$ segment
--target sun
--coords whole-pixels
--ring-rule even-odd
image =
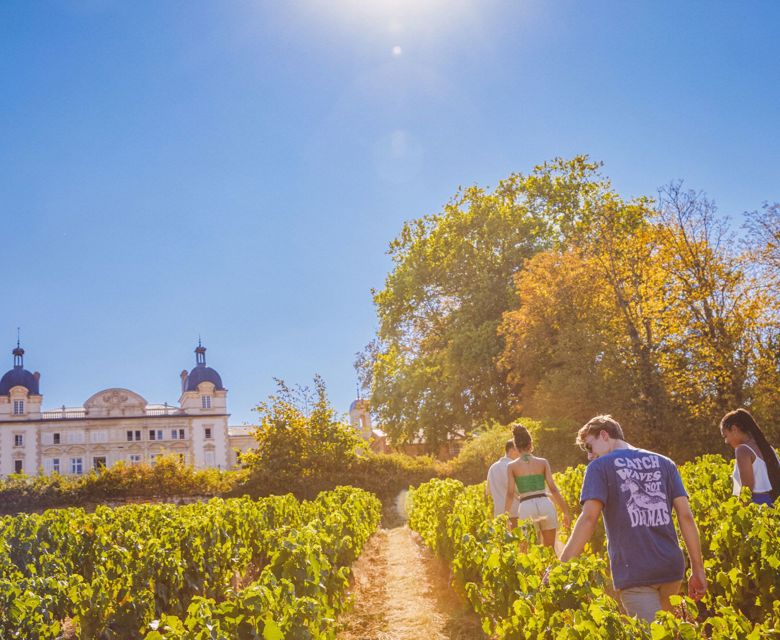
[[[391,41],[390,52],[395,57],[402,56],[405,41],[423,39],[427,44],[451,34],[453,29],[464,24],[475,16],[478,5],[474,2],[451,0],[309,0],[298,5],[300,10],[316,21],[322,27],[348,33],[354,38],[369,38],[379,42]]]

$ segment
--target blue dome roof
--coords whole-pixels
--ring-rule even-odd
[[[0,380],[0,395],[9,395],[11,388],[18,386],[25,387],[30,395],[39,395],[39,382],[37,377],[32,373],[20,366],[16,366],[6,373]]]
[[[203,347],[199,339],[198,345],[195,350],[196,358],[196,365],[187,376],[183,383],[183,392],[193,391],[197,391],[197,386],[203,382],[209,382],[213,384],[216,390],[224,390],[220,375],[213,369],[207,366],[205,356],[206,348]]]
[[[224,390],[220,375],[213,369],[205,365],[205,363],[201,363],[192,369],[185,380],[184,387],[184,391],[196,391],[199,384],[203,382],[209,382],[214,384],[216,390]]]
[[[350,404],[349,410],[350,412],[356,408],[358,407],[363,408],[364,402],[367,406],[368,403],[366,399],[358,398]]]

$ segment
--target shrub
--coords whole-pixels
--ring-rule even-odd
[[[255,434],[257,448],[242,455],[242,461],[248,472],[247,482],[235,492],[245,491],[252,495],[262,495],[292,492],[299,497],[313,497],[321,490],[344,482],[334,482],[335,477],[344,478],[359,461],[358,451],[366,445],[353,427],[336,419],[334,409],[329,405],[323,380],[315,376],[316,400],[310,413],[300,407],[284,382],[278,381],[279,391],[256,408],[261,417],[260,425]]]
[[[485,480],[489,466],[504,454],[506,441],[512,437],[511,426],[491,424],[478,432],[462,449],[459,455],[441,466],[441,475],[455,478],[466,484],[473,484]],[[521,423],[530,431],[534,444],[534,453],[549,460],[553,470],[562,470],[570,466],[576,466],[584,461],[582,452],[574,445],[575,426],[549,423],[527,418],[519,418],[511,424]]]
[[[110,468],[94,471],[82,476],[40,475],[36,476],[12,475],[0,482],[0,513],[7,514],[55,507],[76,506],[86,503],[129,498],[151,499],[155,498],[205,496],[217,496],[228,492],[237,483],[243,480],[245,471],[221,471],[216,469],[198,470],[182,463],[175,456],[164,456],[157,459],[154,465],[126,465],[120,462]]]

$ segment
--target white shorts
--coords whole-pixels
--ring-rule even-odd
[[[528,499],[520,502],[518,510],[518,520],[523,520],[530,519],[542,530],[558,529],[557,513],[555,507],[550,499],[544,496]]]

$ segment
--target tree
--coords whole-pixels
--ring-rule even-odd
[[[667,385],[678,400],[686,405],[692,417],[711,421],[712,417],[744,404],[750,398],[749,382],[756,353],[756,338],[766,300],[746,275],[744,258],[735,249],[736,245],[725,220],[717,216],[715,205],[701,193],[683,189],[678,181],[661,189],[658,204],[659,219],[657,227],[664,248],[662,257],[668,280],[666,291],[669,338],[663,365],[668,372]]]
[[[413,439],[422,433],[429,445],[435,446],[452,433],[468,433],[489,420],[507,423],[512,414],[510,391],[505,372],[496,365],[503,350],[503,337],[497,332],[503,313],[515,305],[513,277],[531,256],[552,246],[561,235],[562,222],[577,218],[579,210],[604,187],[596,164],[581,155],[569,161],[558,159],[535,168],[529,175],[514,174],[500,183],[492,193],[475,186],[461,191],[440,212],[406,223],[388,250],[395,264],[382,290],[373,293],[380,325],[374,350],[361,364],[371,371],[362,377],[371,381],[370,398],[384,428],[395,441]]]
[[[701,451],[713,448],[712,423],[727,410],[756,401],[766,412],[770,387],[777,378],[777,332],[772,322],[778,298],[751,276],[744,256],[736,252],[725,222],[716,216],[714,205],[702,194],[683,190],[678,182],[662,189],[657,203],[642,199],[626,203],[611,192],[570,225],[559,250],[536,255],[516,277],[518,307],[504,314],[505,350],[500,361],[507,371],[520,412],[545,418],[580,420],[595,412],[611,411],[639,429],[636,442],[653,444],[657,431],[677,427],[664,438],[668,444]]]
[[[761,210],[748,212],[746,226],[749,233],[749,246],[754,262],[759,266],[764,268],[768,277],[775,285],[780,283],[780,202],[771,204],[765,203]]]
[[[506,343],[499,364],[506,372],[512,388],[515,411],[520,415],[530,415],[560,423],[573,422],[581,424],[594,415],[607,412],[627,417],[631,414],[631,400],[635,395],[631,375],[624,358],[627,340],[616,310],[611,290],[593,260],[586,259],[575,250],[552,250],[539,254],[527,262],[524,270],[516,276],[518,307],[505,313],[500,329]]]
[[[359,450],[366,445],[352,426],[338,420],[328,400],[324,380],[315,375],[313,399],[307,387],[291,389],[282,380],[277,380],[278,391],[265,402],[259,404],[256,410],[260,416],[260,424],[255,433],[258,447],[242,456],[243,465],[250,469],[253,483],[259,486],[264,493],[285,493],[291,491],[300,496],[314,496],[321,488],[334,486],[334,478],[347,471],[357,462]]]
[[[747,254],[750,260],[749,269],[752,275],[751,287],[754,294],[762,296],[768,303],[763,307],[761,330],[756,332],[757,354],[752,384],[751,410],[764,429],[772,433],[775,443],[780,436],[780,299],[778,292],[780,285],[780,203],[766,204],[760,210],[747,213],[746,227],[748,231]]]
[[[615,332],[615,339],[622,350],[621,360],[624,364],[625,373],[633,382],[631,418],[638,423],[653,429],[666,422],[668,415],[668,402],[658,366],[658,358],[666,337],[666,327],[662,324],[664,303],[660,294],[665,284],[665,273],[658,263],[658,238],[652,222],[653,213],[648,199],[642,198],[626,203],[611,191],[595,206],[587,210],[579,229],[571,238],[572,244],[589,257],[597,272],[610,291],[613,314],[619,325]]]

